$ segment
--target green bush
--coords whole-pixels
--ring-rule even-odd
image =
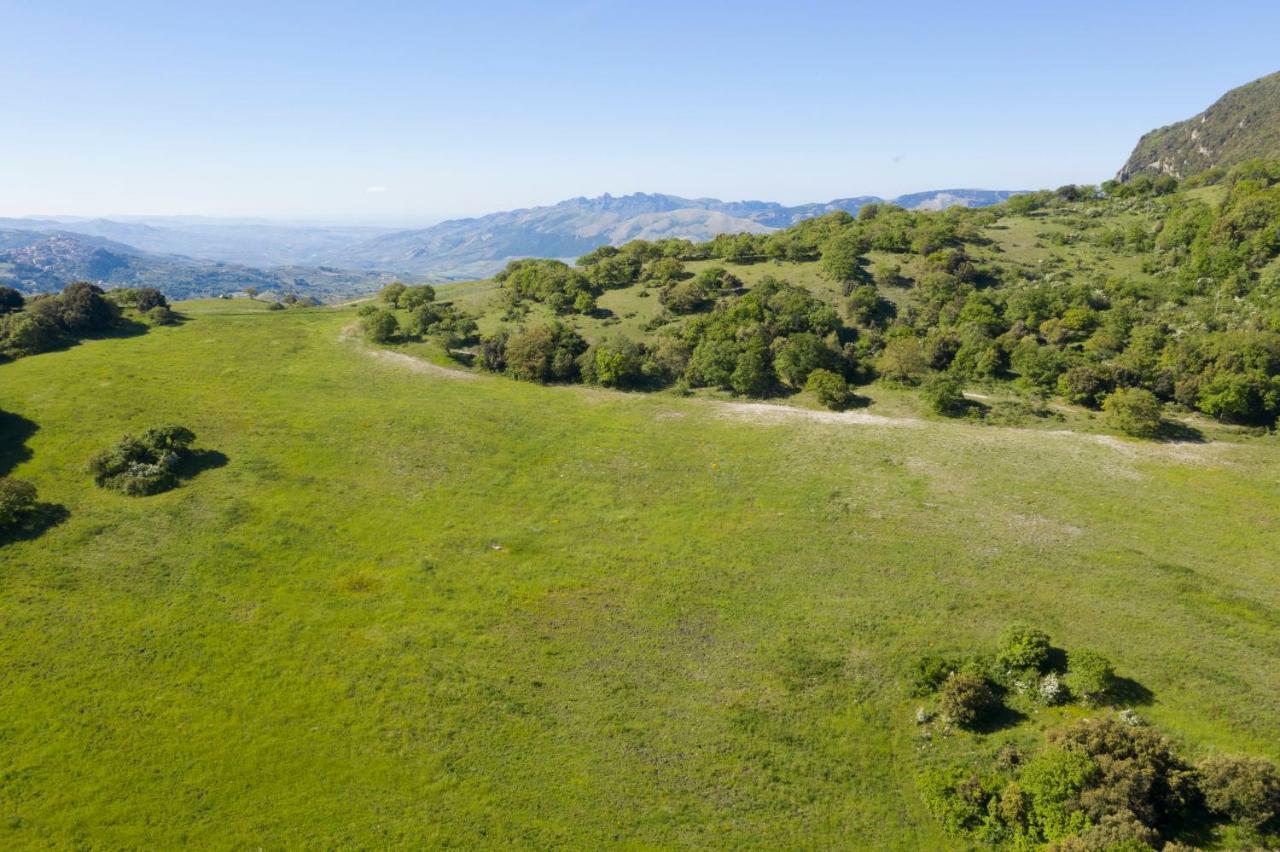
[[[522,329],[510,335],[506,342],[503,356],[507,371],[515,378],[545,383],[572,381],[579,376],[578,358],[587,348],[585,341],[570,327],[557,323]]]
[[[1150,391],[1140,388],[1123,388],[1108,395],[1103,402],[1103,409],[1110,425],[1128,435],[1144,438],[1152,438],[1158,435],[1163,424],[1162,411],[1159,400]]]
[[[1035,669],[1041,672],[1047,663],[1050,649],[1050,640],[1046,633],[1023,624],[1014,624],[1006,628],[1001,637],[996,659],[997,664],[1003,668],[1012,670],[1025,669]]]
[[[0,530],[9,530],[19,526],[30,516],[36,507],[37,492],[34,486],[25,481],[6,477],[0,477]]]
[[[400,307],[400,298],[406,291],[406,285],[400,282],[393,282],[384,286],[379,294],[380,299],[384,302],[393,307]]]
[[[927,378],[921,385],[920,391],[922,399],[931,412],[946,416],[955,416],[964,412],[966,401],[963,392],[963,383],[956,377],[947,373],[935,373]]]
[[[177,320],[177,315],[166,305],[158,305],[149,309],[146,313],[148,321],[155,325],[173,325]]]
[[[952,724],[965,728],[972,728],[980,725],[990,713],[999,707],[1000,702],[986,679],[974,673],[962,671],[951,673],[943,683],[940,692],[939,708],[944,718]]]
[[[386,343],[395,338],[399,332],[399,324],[395,315],[390,310],[380,309],[366,314],[361,321],[365,338],[369,341],[375,343]]]
[[[960,669],[959,664],[950,658],[934,654],[926,654],[919,658],[914,665],[912,673],[912,690],[915,695],[924,696],[937,691],[951,674]]]
[[[1087,650],[1069,651],[1066,683],[1073,694],[1085,700],[1095,700],[1109,692],[1115,685],[1115,673],[1111,662],[1100,654]]]
[[[1208,758],[1198,766],[1198,786],[1204,797],[1206,807],[1213,813],[1224,816],[1241,825],[1258,827],[1280,814],[1280,773],[1274,763],[1258,757],[1221,755]]]
[[[976,833],[987,823],[993,802],[1000,790],[998,777],[980,775],[962,766],[928,770],[920,775],[917,781],[923,800],[930,811],[944,826],[950,832],[955,834]]]
[[[146,430],[141,437],[126,436],[115,446],[97,455],[90,460],[88,467],[97,485],[134,496],[149,495],[168,490],[177,484],[177,468],[196,437],[190,430],[180,426],[168,426]]]
[[[806,390],[812,393],[821,404],[832,410],[839,410],[848,405],[851,396],[847,382],[841,375],[826,369],[819,368],[811,371],[808,375],[805,385]]]

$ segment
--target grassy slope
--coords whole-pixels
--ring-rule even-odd
[[[1156,695],[1145,714],[1199,749],[1245,750],[1279,757],[1273,723],[1280,714],[1280,595],[1272,567],[1279,542],[1280,450],[1274,439],[1180,448],[1108,445],[1086,437],[940,423],[906,429],[795,421],[772,426],[725,418],[714,402],[482,380],[462,382],[400,369],[339,338],[352,310],[263,312],[242,303],[200,303],[186,324],[0,366],[0,406],[39,425],[16,472],[71,515],[40,538],[1,548],[0,844],[265,846],[507,843],[594,846],[620,839],[642,844],[936,848],[945,843],[923,811],[911,779],[919,762],[1026,738],[1070,710],[1046,712],[1005,733],[919,743],[901,674],[923,650],[980,648],[1014,617],[1046,627],[1064,646],[1098,648]],[[81,469],[86,457],[125,431],[181,421],[230,460],[165,495],[136,500],[94,489]]]

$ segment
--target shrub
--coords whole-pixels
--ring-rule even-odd
[[[922,344],[919,340],[913,337],[899,337],[888,342],[876,365],[877,372],[888,380],[905,384],[914,384],[921,380],[928,372],[928,360]]]
[[[960,727],[971,728],[980,724],[986,716],[999,706],[999,701],[985,678],[970,672],[953,672],[944,680],[940,693],[940,711],[949,722]]]
[[[928,770],[918,778],[918,784],[923,800],[930,811],[950,832],[958,834],[977,832],[987,820],[993,802],[999,791],[998,779],[983,776],[963,767]]]
[[[917,660],[913,668],[912,677],[912,690],[914,695],[921,696],[930,694],[938,690],[950,675],[959,669],[957,663],[951,659],[940,655],[926,654]]]
[[[62,344],[66,338],[57,322],[44,314],[28,310],[3,317],[3,324],[0,328],[0,351],[12,357],[18,357],[37,354],[51,350]]]
[[[58,298],[60,320],[63,327],[74,334],[90,333],[104,330],[111,326],[119,316],[119,307],[105,298],[103,289],[87,282],[76,282],[66,286]]]
[[[1227,817],[1238,824],[1254,827],[1262,825],[1280,813],[1280,771],[1269,761],[1258,757],[1221,755],[1206,759],[1198,767],[1198,785],[1204,797],[1205,804],[1212,813]]]
[[[1023,624],[1014,624],[1006,628],[1002,635],[996,661],[1004,669],[1022,669],[1031,668],[1042,670],[1047,662],[1050,648],[1050,640],[1046,633]]]
[[[929,410],[934,413],[946,416],[954,416],[963,412],[966,402],[963,393],[963,383],[956,377],[947,373],[934,373],[922,383],[920,393]]]
[[[166,298],[159,290],[149,287],[139,288],[133,300],[135,308],[140,312],[149,313],[155,309],[160,308],[169,309],[169,304]]]
[[[1159,434],[1162,424],[1161,403],[1151,392],[1141,388],[1124,388],[1110,394],[1103,400],[1103,409],[1106,413],[1108,422],[1115,428],[1133,437],[1152,438]]]
[[[623,336],[616,336],[591,346],[583,355],[581,361],[581,370],[584,381],[610,387],[632,387],[638,385],[644,378],[642,371],[644,351],[639,344]]]
[[[1068,690],[1056,673],[1050,672],[1040,679],[1035,692],[1035,700],[1039,703],[1050,706],[1060,704],[1066,701],[1068,696]]]
[[[149,309],[146,313],[147,319],[152,323],[156,325],[170,325],[176,323],[177,315],[170,308],[165,305],[158,305]]]
[[[366,339],[374,343],[386,343],[393,339],[399,332],[399,324],[394,314],[384,309],[374,311],[364,316],[361,322]]]
[[[585,341],[573,329],[558,323],[519,330],[510,336],[506,343],[504,355],[506,368],[515,378],[541,382],[570,381],[578,377],[578,358],[587,348]]]
[[[433,302],[437,296],[434,287],[425,284],[407,287],[401,290],[397,300],[398,307],[411,311],[425,304]]]
[[[838,371],[840,357],[823,339],[812,333],[803,332],[788,336],[774,355],[774,368],[781,379],[794,388],[803,387],[811,372],[819,368],[834,371]]]
[[[170,489],[177,484],[177,468],[196,436],[189,430],[180,426],[167,426],[148,430],[140,437],[126,436],[114,447],[99,454],[90,460],[88,467],[97,485],[135,496],[154,494]]]
[[[840,410],[848,404],[850,397],[849,387],[845,379],[839,374],[826,369],[819,368],[810,371],[804,387],[813,394],[821,404],[832,410]]]
[[[37,492],[34,486],[22,480],[5,477],[0,477],[0,530],[9,530],[22,524],[35,508]]]
[[[1098,653],[1086,650],[1068,652],[1067,684],[1073,693],[1083,699],[1094,700],[1104,695],[1113,688],[1115,681],[1114,669],[1110,661]]]

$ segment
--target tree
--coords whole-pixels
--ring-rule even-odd
[[[30,309],[0,317],[0,351],[12,357],[18,357],[36,354],[52,350],[63,343],[65,336],[56,319],[42,312]]]
[[[436,295],[435,289],[430,285],[425,284],[406,287],[400,291],[397,301],[398,307],[412,311],[424,305],[435,301]]]
[[[399,332],[399,324],[395,315],[387,310],[377,310],[364,317],[361,321],[366,339],[374,343],[386,343],[395,338]]]
[[[147,313],[156,308],[169,309],[169,304],[166,298],[159,290],[149,287],[139,288],[134,300],[134,306],[139,312]]]
[[[0,477],[0,531],[9,530],[19,526],[29,517],[36,507],[37,492],[34,486],[25,481],[6,477]]]
[[[1111,662],[1100,654],[1085,649],[1068,653],[1068,667],[1066,682],[1072,693],[1085,700],[1095,700],[1109,692],[1115,686],[1115,673]]]
[[[618,335],[589,347],[582,357],[581,373],[585,381],[609,387],[632,387],[638,385],[645,378],[642,371],[644,354],[643,348],[631,339]]]
[[[1042,670],[1047,662],[1050,649],[1050,640],[1048,635],[1042,631],[1023,624],[1014,624],[1007,627],[1002,634],[996,659],[999,664],[1008,669],[1032,669]]]
[[[818,336],[812,333],[803,332],[788,336],[774,356],[774,368],[780,378],[793,388],[799,388],[804,386],[809,376],[814,370],[822,368],[831,371],[836,371],[839,367],[839,355],[835,352]]]
[[[251,286],[247,286],[243,288],[243,291],[250,300],[254,300],[259,292],[258,288]]]
[[[943,683],[940,693],[939,705],[942,715],[951,723],[964,728],[971,728],[980,724],[1000,703],[985,678],[973,673],[964,671],[951,673]]]
[[[1153,438],[1157,436],[1162,428],[1163,420],[1160,402],[1150,391],[1140,388],[1122,388],[1108,395],[1103,402],[1103,409],[1110,424],[1121,431],[1134,437]]]
[[[10,287],[0,287],[0,315],[21,310],[25,301],[21,293],[15,289]]]
[[[570,381],[578,377],[578,358],[587,348],[585,341],[571,328],[557,322],[549,324],[522,329],[511,335],[507,341],[504,354],[507,370],[514,378],[540,382]]]
[[[1198,767],[1199,787],[1204,796],[1205,804],[1211,812],[1230,818],[1233,822],[1255,828],[1267,822],[1280,813],[1280,773],[1274,763],[1258,757],[1217,755],[1204,760]]]
[[[931,412],[946,416],[954,416],[963,413],[966,403],[963,391],[963,383],[956,377],[948,373],[935,373],[927,378],[921,385],[921,396]]]
[[[889,341],[876,364],[877,370],[884,378],[905,384],[915,384],[928,373],[929,366],[921,341],[914,337],[898,337]]]
[[[394,308],[401,307],[400,302],[400,298],[405,292],[407,288],[403,283],[397,281],[388,284],[383,287],[379,294],[380,299]]]
[[[119,307],[104,297],[103,289],[87,282],[76,282],[66,286],[58,298],[60,320],[63,327],[74,334],[90,333],[105,330],[115,322],[119,315]]]
[[[757,397],[764,396],[772,386],[775,379],[768,351],[762,342],[753,342],[739,353],[734,370],[730,377],[730,385],[737,394]]]
[[[832,410],[841,410],[848,404],[850,396],[849,388],[845,379],[837,373],[823,368],[816,368],[809,373],[804,387],[814,395],[821,404]]]
[[[823,272],[829,279],[838,283],[847,283],[857,280],[862,274],[863,254],[867,247],[864,239],[858,231],[846,230],[831,239],[823,248],[821,263]]]

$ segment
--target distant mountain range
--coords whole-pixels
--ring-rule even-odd
[[[722,233],[763,233],[836,210],[852,213],[882,198],[865,196],[794,206],[758,201],[726,202],[710,198],[690,199],[672,195],[638,193],[619,197],[574,198],[554,205],[501,212],[477,218],[450,220],[428,228],[408,230],[368,227],[335,227],[181,217],[130,220],[58,218],[0,219],[0,283],[30,292],[59,288],[69,281],[83,279],[114,286],[154,286],[176,298],[233,292],[249,285],[265,292],[306,292],[320,297],[371,289],[398,275],[420,281],[487,277],[515,257],[575,258],[603,244],[674,237],[703,241]],[[1009,198],[1011,191],[956,189],[903,195],[890,202],[911,209],[941,209],[952,206],[987,206]]]
[[[1122,181],[1143,173],[1155,175],[1165,174],[1182,179],[1217,166],[1229,166],[1256,157],[1280,158],[1280,71],[1230,91],[1203,112],[1189,119],[1149,132],[1142,137],[1128,160],[1116,176]]]
[[[240,291],[249,286],[270,293],[296,292],[321,298],[374,289],[396,277],[388,273],[343,270],[328,267],[279,266],[266,269],[218,261],[197,260],[175,255],[158,255],[107,239],[66,231],[46,232],[0,228],[0,285],[10,286],[29,293],[56,290],[72,281],[88,280],[110,287],[155,287],[173,298],[208,296]]]
[[[762,233],[789,226],[801,220],[840,210],[855,213],[869,203],[885,201],[872,195],[794,206],[758,201],[726,202],[711,198],[690,199],[672,195],[637,193],[618,197],[607,194],[594,198],[579,197],[548,206],[500,212],[477,218],[450,220],[426,229],[400,231],[379,236],[346,250],[341,261],[359,268],[430,272],[457,277],[482,277],[493,273],[510,259],[528,256],[574,258],[604,243],[619,244],[635,239],[683,238],[701,242],[721,233]],[[954,188],[902,196],[889,202],[913,209],[941,209],[952,206],[986,206],[1006,200],[1014,192]]]

